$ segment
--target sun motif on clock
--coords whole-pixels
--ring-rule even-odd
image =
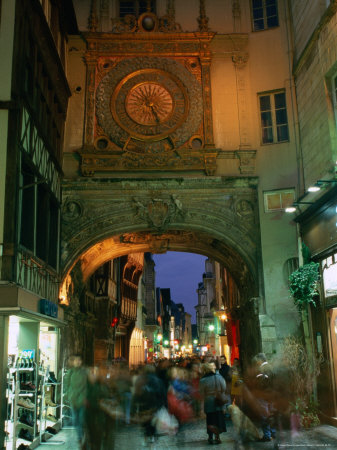
[[[158,154],[179,148],[189,141],[190,137],[197,132],[202,123],[203,111],[201,86],[195,77],[181,64],[176,61],[165,58],[148,57],[150,58],[130,58],[123,60],[104,76],[97,88],[96,95],[96,111],[97,123],[108,138],[121,149],[133,153],[145,153]]]
[[[132,88],[126,98],[126,110],[131,119],[142,125],[155,125],[168,120],[173,110],[173,100],[171,94],[162,86],[160,84],[148,82],[144,82]]]

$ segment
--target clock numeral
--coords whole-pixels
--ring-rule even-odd
[[[175,105],[180,108],[185,108],[185,103],[184,99],[176,99],[175,101]]]
[[[124,111],[117,111],[117,115],[118,117],[121,121],[125,121],[128,120],[128,116],[126,112]]]

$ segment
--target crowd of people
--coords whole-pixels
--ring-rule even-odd
[[[65,380],[67,400],[72,409],[73,424],[76,429],[78,440],[81,448],[97,450],[114,448],[115,435],[120,426],[129,426],[136,423],[142,427],[144,435],[144,445],[150,445],[162,435],[172,434],[183,440],[185,430],[193,421],[204,418],[209,445],[221,444],[221,433],[226,432],[226,421],[231,420],[238,439],[269,441],[276,437],[275,421],[286,409],[283,404],[280,408],[278,394],[273,387],[273,371],[264,354],[260,353],[253,359],[251,367],[246,368],[244,377],[239,359],[235,359],[231,367],[224,356],[218,358],[208,355],[201,358],[193,357],[174,359],[161,359],[153,363],[131,368],[123,361],[115,362],[109,366],[90,368],[84,367],[80,356],[69,357],[68,368]]]

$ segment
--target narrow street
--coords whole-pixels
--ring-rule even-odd
[[[277,440],[269,442],[260,442],[240,443],[236,435],[230,420],[227,423],[228,432],[221,435],[222,442],[218,448],[235,449],[272,449],[276,448],[299,449],[313,449],[324,448],[337,449],[337,428],[327,425],[321,425],[313,429],[300,431],[296,436],[291,436],[290,431],[281,431]],[[158,450],[165,449],[175,449],[179,448],[190,449],[209,449],[210,445],[207,442],[207,437],[204,420],[200,419],[188,425],[184,431],[175,436],[162,436],[153,444],[145,445],[141,428],[137,426],[121,427],[116,432],[116,438],[115,445],[103,450],[108,450],[112,449],[119,450],[149,448]],[[44,450],[51,450],[57,448],[61,450],[76,450],[76,437],[74,429],[62,429],[57,435],[51,438],[48,442],[43,444],[38,447]],[[58,441],[64,441],[64,444],[55,445]]]

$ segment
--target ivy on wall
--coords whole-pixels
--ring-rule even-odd
[[[310,303],[316,306],[315,299],[318,293],[317,289],[318,283],[320,277],[319,272],[319,264],[314,262],[310,262],[300,267],[290,275],[289,280],[289,286],[292,297],[293,295],[294,302],[300,312],[301,311]]]

